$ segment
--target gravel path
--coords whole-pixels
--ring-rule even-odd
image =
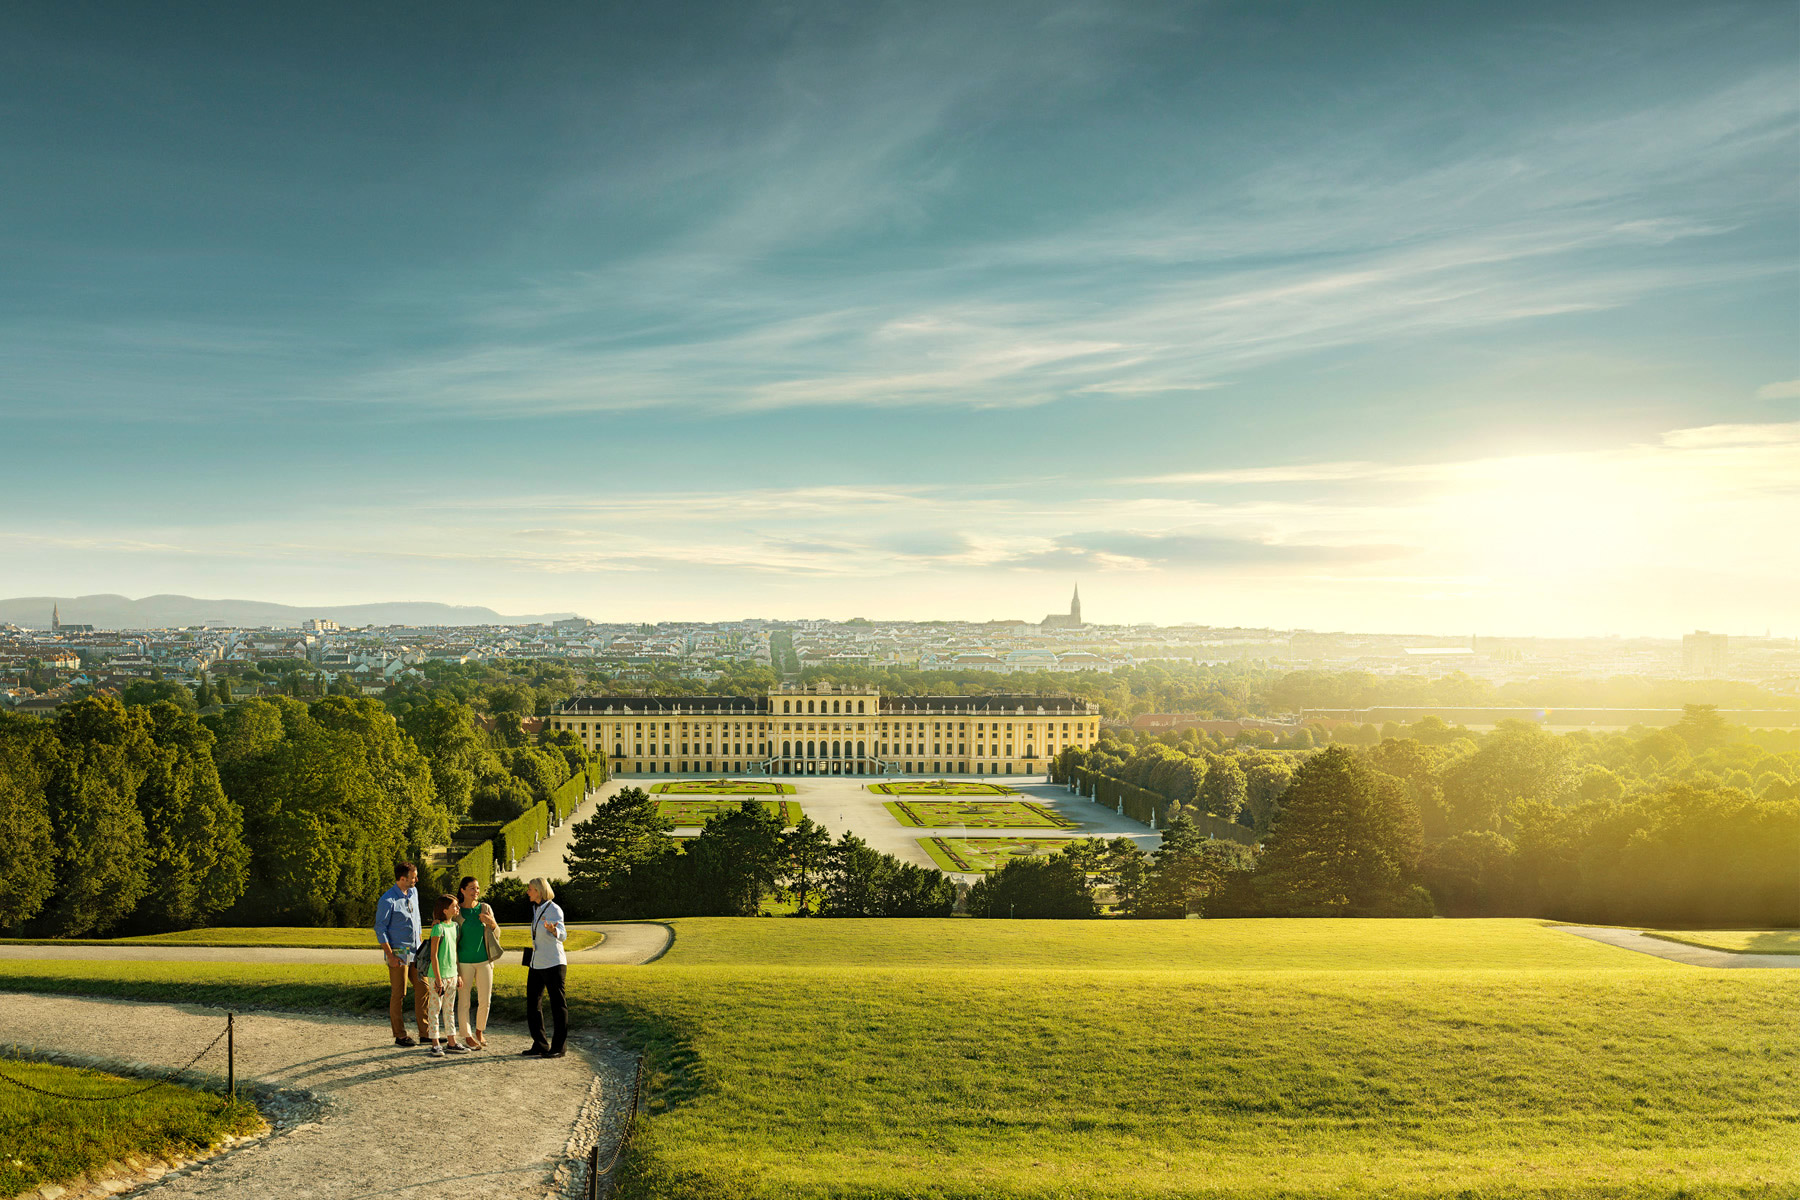
[[[1800,969],[1800,955],[1738,953],[1709,949],[1665,940],[1629,930],[1600,927],[1561,926],[1566,932],[1614,946],[1690,965],[1718,968],[1775,968]]]
[[[134,1193],[164,1200],[263,1196],[297,1200],[372,1200],[391,1197],[449,1200],[577,1195],[585,1185],[586,1153],[598,1139],[604,1161],[616,1143],[629,1101],[634,1059],[576,1031],[564,1059],[518,1058],[528,1039],[523,1027],[490,1023],[488,1052],[433,1059],[424,1050],[394,1047],[383,1015],[357,1018],[253,1012],[237,1016],[235,1037],[239,1088],[259,1096],[276,1127],[274,1134],[166,1176]],[[134,1073],[180,1066],[222,1029],[224,1012],[217,1008],[9,994],[0,1023],[0,1037],[38,1055]],[[222,1072],[223,1059],[202,1063]]]
[[[232,962],[361,965],[386,972],[379,949],[310,949],[279,947],[162,946],[158,945],[100,946],[12,945],[0,947],[0,959],[204,962]],[[605,934],[603,942],[568,956],[572,965],[636,965],[655,960],[667,949],[672,935],[668,926],[648,922],[617,924],[574,924],[570,928],[597,930]],[[510,952],[505,965],[519,965],[519,952]]]

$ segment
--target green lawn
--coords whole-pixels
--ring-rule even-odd
[[[376,949],[373,930],[362,928],[257,927],[217,927],[112,939],[0,939],[0,945],[182,946],[303,948],[308,949]],[[530,944],[530,931],[527,925],[502,925],[501,943],[507,950],[521,950]],[[599,931],[571,929],[566,936],[565,948],[570,951],[589,948],[604,939]]]
[[[943,780],[930,781],[899,781],[869,784],[869,790],[877,793],[900,796],[978,796],[1015,795],[1017,791],[1004,785],[981,782],[958,782]]]
[[[986,837],[934,837],[918,840],[920,844],[940,869],[960,873],[995,871],[1012,858],[1052,854],[1066,845],[1066,839]]]
[[[726,811],[735,809],[745,801],[731,800],[681,799],[658,799],[656,805],[658,814],[672,821],[679,827],[691,827],[704,826],[708,820]],[[754,802],[779,813],[785,827],[796,826],[801,818],[801,808],[797,802],[786,800],[763,800]]]
[[[63,1183],[129,1155],[160,1158],[197,1155],[228,1134],[244,1135],[261,1127],[263,1121],[248,1103],[226,1104],[219,1095],[168,1085],[128,1099],[97,1102],[50,1099],[0,1081],[0,1196],[11,1196],[48,1184]],[[74,1096],[113,1096],[143,1088],[145,1081],[80,1069],[0,1057],[0,1072],[34,1086]]]
[[[672,952],[650,967],[571,967],[570,1000],[577,1026],[607,1028],[648,1051],[649,1118],[629,1159],[621,1197],[1116,1200],[1174,1197],[1541,1198],[1791,1196],[1800,1188],[1800,1040],[1790,1015],[1795,978],[1776,971],[1708,971],[1608,947],[1529,921],[1089,921],[681,919]],[[381,1011],[386,982],[345,968],[0,961],[0,987]],[[496,973],[500,1016],[516,1014],[525,972],[513,966]]]
[[[1777,930],[1643,931],[1652,937],[1717,950],[1766,954],[1787,954],[1800,955],[1800,930],[1794,929]]]
[[[1079,822],[1065,817],[1037,802],[1018,800],[987,801],[922,800],[885,801],[884,808],[904,826],[928,828],[998,828],[1071,829],[1079,827]]]
[[[677,795],[682,794],[705,795],[779,795],[792,794],[796,791],[793,785],[771,780],[676,780],[653,785],[650,789],[651,793]]]

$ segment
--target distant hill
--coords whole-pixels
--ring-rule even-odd
[[[54,605],[64,623],[92,625],[100,629],[135,629],[198,625],[297,627],[310,618],[328,619],[347,626],[380,625],[461,625],[546,623],[575,616],[570,613],[506,616],[484,607],[451,605],[424,601],[301,607],[240,599],[207,599],[176,595],[154,595],[135,600],[120,595],[103,594],[75,597],[24,597],[0,600],[0,622],[31,628],[49,628]]]

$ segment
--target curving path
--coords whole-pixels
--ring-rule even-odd
[[[393,1046],[384,1015],[357,1018],[252,1012],[237,1015],[235,1037],[239,1089],[255,1094],[275,1123],[273,1134],[164,1175],[133,1193],[164,1200],[261,1196],[298,1200],[478,1200],[585,1195],[586,1152],[598,1141],[610,1156],[628,1107],[635,1060],[577,1032],[564,1059],[524,1059],[513,1053],[528,1043],[522,1026],[489,1024],[490,1051],[441,1059]],[[7,995],[5,1037],[36,1055],[137,1074],[179,1066],[222,1029],[224,1009],[36,995]],[[478,1114],[480,1139],[471,1143],[471,1114]],[[202,1065],[222,1072],[217,1050]]]
[[[380,949],[313,949],[282,947],[241,947],[137,945],[108,946],[0,945],[0,959],[267,963],[384,966]],[[603,932],[603,940],[591,948],[568,955],[571,965],[640,965],[657,959],[668,949],[673,933],[667,925],[649,922],[608,924],[571,923],[571,928]],[[510,952],[503,965],[518,966],[518,952]]]
[[[1603,927],[1559,926],[1567,932],[1610,945],[1690,965],[1716,968],[1735,969],[1747,968],[1800,969],[1800,955],[1739,953],[1716,950],[1669,941],[1631,930]]]

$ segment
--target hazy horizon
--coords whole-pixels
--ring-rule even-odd
[[[1646,636],[1800,629],[1800,82],[1797,10],[1773,5],[1206,5],[1133,2],[534,11],[441,5],[427,22],[351,6],[12,7],[0,19],[9,186],[0,201],[0,417],[11,453],[0,483],[0,592],[211,595],[326,607],[416,597],[513,613],[577,612],[598,620],[717,620],[719,610],[882,619],[1036,619],[1065,608],[1074,582],[1093,621],[1498,636]]]

